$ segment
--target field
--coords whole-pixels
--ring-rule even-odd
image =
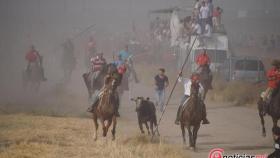
[[[119,158],[170,158],[168,157],[179,158],[188,157],[186,151],[183,151],[181,147],[167,144],[163,140],[159,140],[155,143],[150,143],[150,137],[142,135],[137,135],[136,133],[129,135],[121,135],[121,131],[125,128],[125,122],[121,121],[119,122],[117,132],[117,141],[111,141],[110,133],[108,138],[104,138],[100,137],[96,142],[93,139],[93,127],[92,120],[84,118],[83,119],[77,118],[67,118],[39,116],[35,116],[22,114],[16,114],[14,115],[0,115],[0,158],[47,158],[78,157],[85,158],[89,157],[106,158],[110,157]]]

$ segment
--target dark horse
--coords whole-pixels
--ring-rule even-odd
[[[28,67],[28,69],[23,72],[23,87],[24,89],[28,88],[32,91],[34,92],[38,92],[40,87],[41,81],[43,81],[42,76],[42,69],[39,63],[37,62],[33,63],[30,63]]]
[[[280,83],[277,88],[276,88],[272,94],[271,101],[269,105],[260,97],[260,98],[257,104],[258,104],[258,108],[259,114],[261,120],[262,128],[262,134],[265,138],[266,135],[266,132],[264,119],[264,115],[265,111],[267,111],[267,112],[272,118],[273,123],[273,127],[276,127],[279,119],[280,119]],[[268,106],[268,109],[266,110],[266,106]]]
[[[111,78],[107,86],[104,87],[101,95],[97,106],[95,107],[94,108],[92,112],[93,114],[93,118],[95,126],[95,131],[94,140],[97,140],[98,122],[98,118],[101,122],[103,131],[103,137],[106,137],[108,130],[112,123],[113,123],[112,134],[112,140],[115,140],[116,127],[117,123],[116,114],[116,109],[114,109],[118,107],[117,103],[118,104],[119,104],[118,99],[118,94],[116,89],[117,87],[117,83],[116,79]],[[106,120],[108,122],[105,124]]]
[[[112,64],[108,64],[104,66],[95,80],[93,81],[91,77],[90,76],[92,72],[86,73],[85,72],[82,76],[86,85],[88,92],[89,97],[90,99],[96,90],[100,90],[104,84],[104,77],[109,73],[113,73],[117,71],[115,66]]]
[[[202,85],[204,89],[204,93],[202,97],[204,101],[206,97],[206,96],[208,92],[208,90],[212,88],[211,85],[212,79],[212,75],[210,74],[211,72],[209,71],[211,71],[209,67],[207,66],[202,66],[200,69],[199,76],[200,74],[200,82]]]
[[[200,97],[199,96],[199,83],[195,82],[193,82],[191,86],[191,94],[189,99],[185,104],[183,107],[182,115],[181,116],[180,121],[182,133],[183,141],[184,144],[186,144],[185,132],[185,128],[187,128],[189,135],[189,141],[190,149],[191,149],[195,150],[196,146],[197,134],[200,127],[201,122],[203,118],[202,107],[202,101]]]

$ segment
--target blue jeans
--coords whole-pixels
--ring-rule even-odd
[[[159,90],[158,88],[156,91],[156,105],[160,107],[160,111],[163,111],[165,99],[165,89]]]

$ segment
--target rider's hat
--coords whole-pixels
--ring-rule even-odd
[[[272,130],[273,134],[276,135],[280,136],[280,129],[277,125],[276,127],[273,127]]]
[[[278,66],[279,68],[280,64],[280,61],[276,59],[272,61],[272,65],[274,66]]]

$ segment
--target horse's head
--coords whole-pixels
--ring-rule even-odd
[[[191,96],[189,97],[196,97],[194,98],[198,97],[199,91],[200,86],[198,81],[192,81],[191,88]]]

